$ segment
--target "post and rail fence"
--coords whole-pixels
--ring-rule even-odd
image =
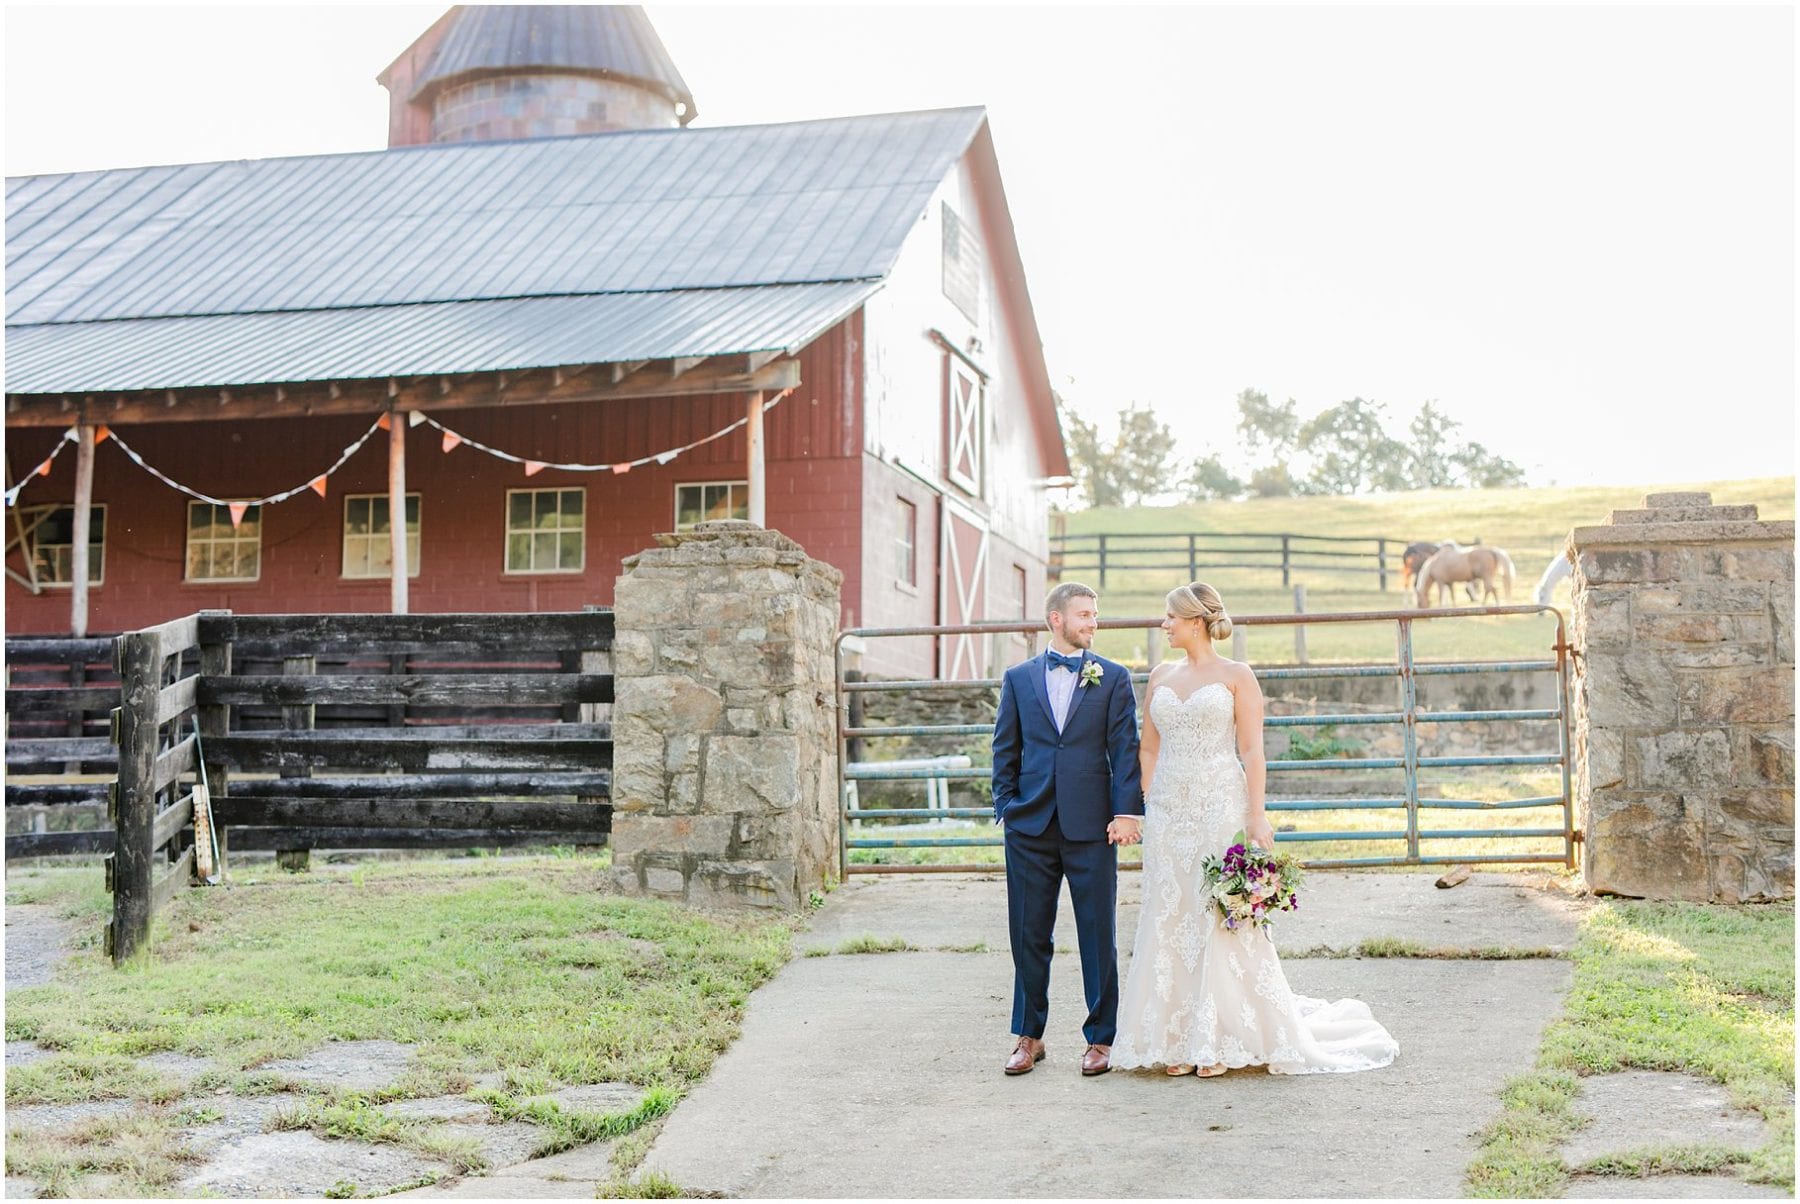
[[[1186,572],[1186,581],[1199,579],[1203,569],[1262,570],[1279,574],[1282,587],[1292,586],[1295,575],[1331,574],[1373,576],[1380,591],[1387,592],[1390,576],[1402,572],[1402,557],[1409,540],[1385,536],[1332,536],[1279,532],[1126,532],[1070,533],[1051,533],[1048,575],[1053,582],[1079,576],[1104,589],[1109,575],[1129,571]]]

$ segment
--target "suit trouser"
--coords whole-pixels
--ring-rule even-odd
[[[1111,1045],[1115,1036],[1119,989],[1115,934],[1117,883],[1116,847],[1106,841],[1068,841],[1053,814],[1048,828],[1036,837],[1005,828],[1005,853],[1011,947],[1015,968],[1012,1032],[1041,1039],[1047,1022],[1049,977],[1054,946],[1053,933],[1062,880],[1067,877],[1075,916],[1088,1017],[1082,1031],[1090,1044]]]

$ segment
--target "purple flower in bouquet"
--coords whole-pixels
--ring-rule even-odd
[[[1242,832],[1238,832],[1233,843],[1221,856],[1210,856],[1202,863],[1208,891],[1218,909],[1225,927],[1231,931],[1268,925],[1272,912],[1297,910],[1298,903],[1297,888],[1302,875],[1298,860],[1292,854],[1275,852],[1250,844]]]

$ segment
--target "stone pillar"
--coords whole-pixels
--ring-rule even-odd
[[[613,826],[611,837],[615,878],[623,890],[704,905],[797,907],[836,870],[839,833],[834,658],[842,574],[783,535],[742,521],[704,522],[691,531],[657,536],[658,546],[626,559],[615,593]]]
[[[1756,506],[1716,506],[1701,492],[1650,494],[1641,509],[1612,511],[1603,525],[1574,528],[1569,538],[1573,577],[1574,705],[1577,822],[1584,828],[1583,873],[1590,890],[1638,897],[1726,902],[1794,897],[1794,523],[1757,520]]]

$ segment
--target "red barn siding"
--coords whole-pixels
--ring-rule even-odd
[[[624,474],[543,471],[527,479],[521,467],[464,446],[443,454],[436,429],[420,425],[407,435],[408,490],[422,495],[420,570],[408,589],[413,612],[562,610],[610,603],[621,559],[650,545],[653,534],[673,529],[676,483],[743,478],[746,448],[742,430],[687,453],[667,466],[649,465]],[[183,582],[187,498],[153,479],[106,442],[97,451],[95,502],[108,504],[105,581],[90,591],[90,631],[123,631],[212,606],[248,613],[386,611],[388,580],[345,580],[341,575],[343,497],[386,490],[386,433],[379,433],[333,477],[325,500],[308,493],[264,510],[261,580],[249,584]],[[768,523],[845,572],[844,614],[852,622],[861,589],[860,314],[826,333],[800,353],[802,386],[767,414]],[[592,463],[616,462],[666,450],[711,433],[744,416],[743,397],[724,396],[456,411],[434,415],[458,433],[527,458]],[[368,417],[183,423],[120,428],[136,450],[176,479],[217,496],[252,496],[288,487],[327,464],[368,425]],[[505,494],[511,488],[585,487],[587,518],[584,572],[509,576],[504,571]],[[48,589],[36,596],[8,579],[7,630],[13,634],[68,630],[68,590]],[[50,478],[28,484],[19,501],[28,506],[72,498],[73,449],[58,458]],[[61,432],[9,432],[8,456],[18,472],[37,462]]]

